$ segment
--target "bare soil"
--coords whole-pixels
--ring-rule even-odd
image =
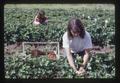
[[[9,54],[14,54],[16,52],[22,52],[22,43],[20,44],[16,43],[14,44],[5,46],[4,49],[4,55],[8,54],[11,55]],[[109,53],[115,50],[114,47],[115,46],[108,46],[110,47],[104,46],[103,48],[99,46],[93,46],[91,53],[104,53],[102,54],[106,53]],[[62,49],[60,49],[60,52],[62,52]]]

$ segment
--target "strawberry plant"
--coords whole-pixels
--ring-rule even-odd
[[[114,44],[115,28],[115,17],[114,10],[110,10],[96,9],[88,10],[90,9],[80,9],[82,10],[76,9],[68,9],[70,10],[64,9],[43,9],[46,13],[47,18],[48,16],[49,21],[47,25],[34,26],[33,24],[33,20],[36,14],[36,11],[39,9],[26,9],[12,8],[14,9],[5,8],[4,19],[5,27],[4,37],[5,43],[12,44],[10,43],[15,43],[17,39],[20,39],[24,41],[56,41],[60,42],[61,39],[67,27],[68,21],[71,17],[76,17],[81,19],[86,29],[90,32],[92,39],[93,43],[96,45],[101,45],[101,46],[110,44]]]
[[[16,79],[20,78],[21,79],[41,79],[50,78],[54,79],[59,78],[114,78],[115,76],[115,57],[113,53],[108,53],[104,54],[97,54],[96,56],[92,55],[90,56],[92,56],[87,66],[87,73],[85,77],[83,76],[77,76],[73,70],[69,65],[67,59],[67,58],[61,56],[59,60],[52,60],[47,57],[48,56],[34,57],[29,56],[31,55],[26,55],[22,54],[16,55],[12,57],[10,56],[11,57],[6,56],[4,61],[5,65],[5,78]],[[82,58],[77,57],[77,65],[81,59]]]
[[[5,8],[4,11],[4,40],[6,44],[12,44],[19,40],[20,41],[26,41],[31,42],[29,41],[48,42],[60,42],[64,33],[65,32],[70,18],[75,17],[80,18],[84,25],[86,30],[91,34],[93,44],[102,46],[109,45],[113,45],[115,44],[114,40],[115,32],[115,17],[114,10],[100,9],[102,8],[94,9],[66,9],[50,9],[44,8],[44,9],[49,20],[47,25],[34,26],[33,24],[33,20],[36,14],[37,9],[33,9],[9,8]],[[7,56],[5,55],[4,63],[5,67],[5,78],[16,79],[20,79],[18,78],[25,79],[37,79],[54,78],[52,79],[61,78],[89,78],[114,78],[115,76],[115,57],[114,55],[115,51],[112,53],[100,54],[96,54],[96,56],[92,55],[92,57],[89,62],[87,66],[87,72],[86,76],[77,76],[74,72],[72,68],[70,67],[66,58],[62,57],[61,56],[59,60],[50,60],[47,56],[35,57],[31,57],[30,53],[24,54],[18,53],[20,54],[11,54],[11,56]],[[76,61],[76,63],[80,62],[82,60],[78,57]]]

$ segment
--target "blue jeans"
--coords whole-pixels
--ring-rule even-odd
[[[80,51],[82,52],[72,53],[71,53],[73,58],[75,59],[77,54],[82,57],[84,56],[85,52],[86,51]]]
[[[85,51],[81,51],[81,52],[74,53],[70,53],[72,54],[74,64],[75,64],[75,60],[77,56],[77,54],[83,58],[83,57],[85,53]],[[80,65],[79,63],[78,65],[76,64],[78,66],[77,69],[79,69]]]

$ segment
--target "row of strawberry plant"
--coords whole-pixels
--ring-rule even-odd
[[[60,42],[61,38],[67,27],[68,22],[71,17],[77,17],[81,19],[85,27],[90,33],[91,34],[93,43],[97,45],[101,45],[114,44],[115,28],[115,17],[114,10],[95,9],[90,10],[88,9],[80,9],[82,10],[76,9],[42,9],[46,11],[46,15],[49,19],[49,21],[47,25],[34,26],[33,24],[33,20],[36,14],[36,11],[39,9],[23,9],[15,8],[9,9],[11,8],[5,8],[4,11],[4,37],[5,43],[12,44],[10,43],[14,43],[19,39],[20,39],[24,41],[56,41]]]
[[[115,60],[114,51],[113,53],[99,54],[98,53],[95,57],[93,54],[87,66],[87,72],[85,76],[79,76],[75,74],[73,70],[69,65],[67,59],[67,58],[61,56],[59,60],[55,60],[53,61],[48,59],[47,56],[35,57],[31,57],[31,55],[21,54],[16,55],[14,56],[13,54],[13,57],[5,56],[4,62],[5,66],[5,78],[14,79],[41,79],[50,78],[54,79],[59,78],[70,78],[68,79],[75,78],[107,78],[114,78],[115,76]],[[81,61],[81,57],[77,57],[76,63],[80,63]]]

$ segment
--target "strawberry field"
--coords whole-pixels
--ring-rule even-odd
[[[68,20],[73,17],[77,17],[80,18],[84,25],[86,30],[91,34],[93,45],[101,46],[101,47],[114,45],[115,44],[114,40],[115,36],[115,11],[113,10],[99,8],[91,9],[62,9],[48,9],[50,8],[42,9],[45,11],[46,15],[48,18],[48,24],[46,25],[34,26],[33,24],[33,20],[36,14],[37,8],[33,9],[12,8],[5,8],[4,11],[4,41],[5,45],[10,45],[14,44],[18,41],[33,42],[59,42],[61,46],[62,37],[67,28]],[[91,57],[90,61],[87,66],[87,72],[85,76],[77,76],[70,67],[68,63],[66,58],[61,56],[59,60],[49,60],[47,56],[35,57],[31,57],[31,54],[26,54],[21,52],[13,54],[9,54],[9,55],[5,54],[4,65],[5,63],[5,78],[10,78],[14,79],[18,78],[31,79],[55,78],[114,78],[115,76],[115,52],[113,47],[113,51],[108,53],[101,53],[97,54],[91,53]],[[82,58],[78,57],[77,58],[76,63],[80,62]]]
[[[114,78],[115,76],[115,60],[114,62],[115,57],[114,56],[113,57],[114,53],[109,53],[104,54],[98,54],[90,59],[90,61],[87,66],[87,73],[83,76],[77,76],[74,72],[72,68],[68,65],[67,59],[61,56],[59,60],[49,60],[46,56],[36,57],[31,57],[31,55],[20,54],[18,55],[11,55],[15,57],[8,56],[10,57],[5,57],[5,78],[16,79],[43,79],[50,78],[55,79],[64,78],[68,79],[75,78],[80,78],[78,79],[85,78]],[[76,63],[81,62],[81,58],[79,57],[77,57]]]

